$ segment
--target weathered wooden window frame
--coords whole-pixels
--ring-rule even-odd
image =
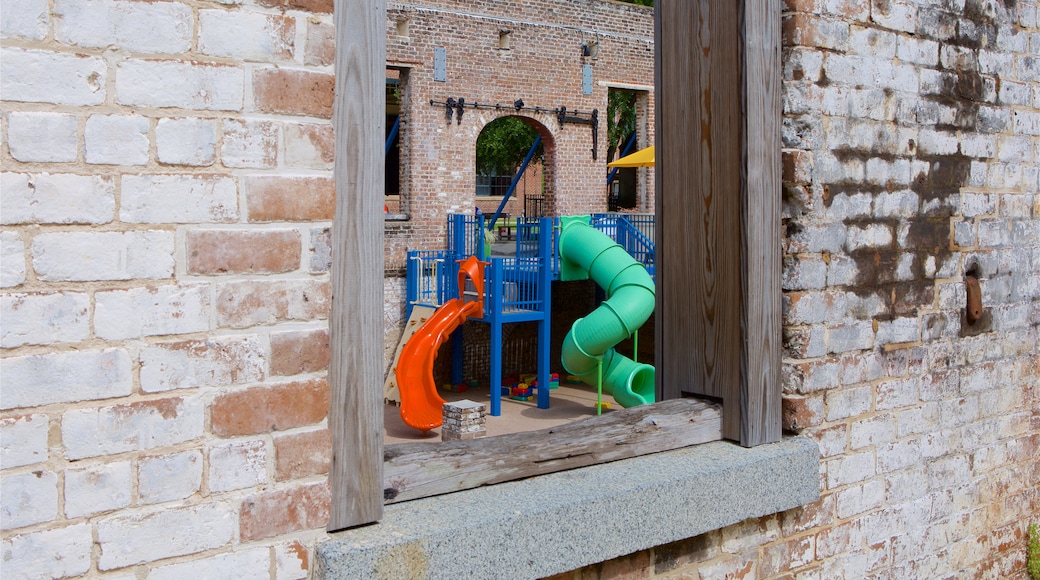
[[[657,120],[657,143],[658,297],[656,349],[658,392],[664,399],[696,394],[722,400],[724,436],[748,447],[780,439],[780,0],[711,0],[701,3],[678,0],[658,0],[655,12]],[[383,220],[382,215],[386,0],[336,0],[334,18],[337,31],[334,104],[336,209],[332,230],[333,243],[329,425],[334,440],[330,477],[332,496],[329,531],[379,521],[384,505],[382,403]]]

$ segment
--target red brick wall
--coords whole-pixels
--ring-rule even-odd
[[[479,8],[482,18],[459,17],[474,8],[447,2],[430,2],[396,5],[387,11],[388,62],[408,67],[401,142],[407,194],[402,210],[410,216],[408,227],[388,232],[387,269],[403,266],[403,249],[443,248],[447,212],[472,212],[475,205],[475,140],[487,123],[513,112],[466,108],[460,125],[455,117],[447,124],[443,106],[432,106],[428,102],[462,98],[468,102],[509,105],[521,98],[528,107],[559,108],[589,112],[596,108],[600,114],[597,159],[593,161],[591,130],[587,125],[567,124],[561,127],[554,114],[525,111],[521,115],[534,122],[545,142],[546,204],[555,215],[606,211],[606,132],[607,87],[599,83],[653,84],[653,25],[647,9],[622,3],[590,1],[570,3],[564,12],[556,2],[538,1],[519,4],[512,2],[482,2]],[[447,82],[434,81],[434,48],[445,48]],[[601,45],[597,60],[581,57],[581,43],[598,38]],[[593,94],[582,94],[582,64],[593,64]],[[509,30],[510,50],[499,50],[499,31]],[[397,22],[407,20],[408,37],[398,37]],[[645,198],[646,207],[653,208],[652,186]],[[653,133],[645,130],[640,139],[652,144]],[[652,111],[652,92],[642,106]],[[652,113],[645,116],[645,127],[653,127]]]

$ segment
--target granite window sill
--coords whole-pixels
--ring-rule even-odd
[[[747,448],[721,441],[387,506],[380,523],[333,534],[316,549],[315,578],[391,578],[406,570],[414,576],[428,578],[541,578],[701,534],[751,518],[777,513],[816,501],[819,496],[819,453],[816,443],[804,437],[788,437],[779,442]]]

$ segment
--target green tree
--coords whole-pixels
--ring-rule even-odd
[[[636,130],[636,92],[621,90],[609,90],[608,94],[607,115],[607,157],[608,161],[613,159],[616,151],[620,150],[624,145],[624,140]]]
[[[476,163],[478,173],[482,175],[512,175],[523,161],[537,135],[536,130],[518,117],[503,117],[490,122],[478,136],[476,144]],[[541,160],[544,154],[544,147],[540,144],[535,153],[535,159]]]

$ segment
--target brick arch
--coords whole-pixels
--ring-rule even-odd
[[[544,191],[545,200],[543,208],[545,215],[554,215],[555,208],[556,176],[556,161],[557,139],[552,130],[545,124],[532,116],[512,114],[504,110],[502,113],[481,118],[486,121],[480,125],[473,142],[474,156],[475,154],[476,140],[488,125],[502,118],[515,117],[532,127],[541,136],[544,152],[541,168],[543,173]],[[545,113],[547,117],[552,113]]]

